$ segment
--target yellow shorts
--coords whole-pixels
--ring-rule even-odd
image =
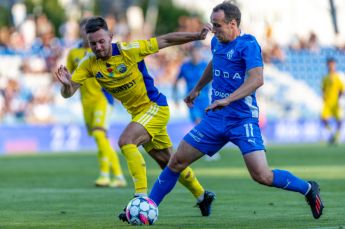
[[[322,119],[326,120],[332,117],[333,117],[337,120],[341,120],[342,116],[342,110],[340,106],[339,105],[335,105],[331,106],[327,104],[324,104],[321,116]]]
[[[132,121],[139,123],[143,125],[152,138],[150,142],[144,144],[143,146],[147,153],[153,149],[165,149],[171,147],[172,143],[168,135],[167,130],[167,124],[169,120],[170,116],[169,106],[159,106],[155,103],[152,103],[150,107],[142,112],[136,115],[132,119]]]
[[[88,133],[90,135],[92,130],[96,128],[100,128],[106,130],[108,129],[108,117],[111,110],[111,106],[107,103],[99,102],[97,103],[88,103],[88,105],[84,104],[83,105],[83,114]]]

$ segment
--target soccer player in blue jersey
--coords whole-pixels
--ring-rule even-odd
[[[257,182],[264,185],[301,193],[306,199],[311,208],[314,218],[318,219],[321,215],[324,207],[320,197],[319,186],[315,181],[305,181],[284,170],[274,169],[269,169],[265,154],[265,149],[258,123],[259,111],[255,96],[256,89],[263,85],[263,64],[260,46],[252,35],[241,34],[239,27],[241,18],[241,13],[238,7],[230,2],[226,1],[214,7],[211,17],[214,36],[211,42],[211,48],[213,57],[200,80],[185,99],[186,104],[191,105],[203,87],[212,80],[212,103],[206,108],[207,114],[199,124],[187,134],[181,142],[176,152],[171,158],[167,166],[162,172],[155,183],[149,197],[159,205],[163,199],[174,187],[181,171],[192,163],[206,154],[211,156],[218,151],[229,141],[238,146],[242,153],[246,165],[252,178]],[[203,204],[214,199],[214,195],[208,195],[207,199]],[[210,212],[212,207],[208,206],[204,210]]]
[[[177,76],[173,86],[173,96],[177,101],[177,85],[180,80],[184,80],[186,84],[186,93],[188,94],[194,87],[201,77],[207,65],[206,61],[202,59],[198,43],[196,45],[192,46],[190,50],[190,59],[186,61],[181,65],[180,70]],[[201,120],[205,114],[205,109],[210,103],[209,94],[210,88],[210,84],[206,84],[200,92],[198,97],[194,100],[193,105],[189,107],[189,111],[190,119],[194,124],[199,124]],[[219,160],[219,154],[217,153],[210,157],[206,157],[205,159],[206,161]]]
[[[201,77],[207,65],[207,62],[203,60],[200,51],[197,46],[192,46],[190,50],[190,58],[181,65],[180,69],[173,86],[173,96],[176,102],[177,98],[177,85],[179,81],[184,80],[186,84],[186,93],[189,93],[194,87],[198,81]],[[193,106],[189,108],[190,119],[194,124],[198,124],[201,120],[205,113],[205,109],[210,103],[209,94],[210,84],[207,84],[200,92],[199,96],[195,100]]]

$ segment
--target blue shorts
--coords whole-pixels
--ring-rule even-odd
[[[260,130],[257,119],[247,118],[249,119],[228,120],[222,117],[205,115],[204,119],[189,132],[184,138],[185,141],[201,152],[210,156],[214,155],[217,152],[226,144],[230,142],[238,146],[243,155],[254,151],[261,150],[265,150]]]

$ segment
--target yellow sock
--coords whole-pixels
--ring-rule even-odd
[[[111,146],[110,149],[109,154],[108,156],[111,168],[112,171],[114,175],[118,177],[123,176],[123,174],[122,169],[120,164],[119,159],[117,152],[111,149]]]
[[[186,167],[181,173],[179,178],[179,182],[184,185],[187,189],[189,189],[195,198],[197,198],[203,195],[204,191],[203,187],[201,185],[195,175],[193,171],[190,167]]]
[[[135,194],[147,194],[147,185],[146,168],[145,161],[142,155],[139,151],[136,145],[132,144],[128,144],[121,147],[121,150],[125,158],[126,158],[129,171],[133,179],[134,184],[135,188]]]
[[[108,150],[107,145],[111,146],[110,145],[104,131],[100,130],[96,130],[92,132],[92,135],[94,138],[98,147],[98,156],[100,171],[101,174],[109,174],[109,167]]]

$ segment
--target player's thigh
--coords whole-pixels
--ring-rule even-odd
[[[102,102],[96,103],[98,102],[94,103],[90,106],[89,104],[89,108],[91,113],[90,120],[89,119],[91,129],[101,129],[108,130],[109,120],[108,118],[111,111],[111,106],[106,103]]]
[[[130,122],[121,134],[118,142],[119,147],[129,144],[141,145],[146,143],[150,141],[151,139],[151,137],[145,128],[140,124],[136,122]]]
[[[332,114],[331,108],[326,104],[324,104],[322,110],[321,115],[321,119],[323,120],[327,120],[331,118]]]
[[[88,107],[83,105],[83,107],[82,105],[83,111],[84,123],[85,123],[88,134],[91,135],[92,127],[92,109],[88,109]]]
[[[334,116],[337,121],[338,119],[338,121],[342,119],[343,115],[343,111],[341,107],[339,106],[335,106],[333,113],[333,117]]]

